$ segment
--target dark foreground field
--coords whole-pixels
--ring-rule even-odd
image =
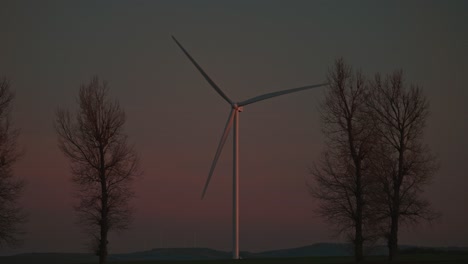
[[[305,258],[283,258],[261,259],[244,259],[236,261],[234,260],[211,260],[189,261],[147,261],[125,262],[113,262],[111,263],[128,264],[213,264],[217,263],[224,264],[240,264],[238,263],[247,264],[315,264],[328,264],[354,263],[353,258],[351,257],[309,257]],[[413,264],[423,263],[436,264],[468,264],[468,255],[436,254],[419,254],[417,255],[405,255],[400,257],[399,260],[392,263]],[[380,256],[370,256],[362,263],[375,264],[384,264],[391,263],[386,260],[386,257]]]
[[[130,262],[115,262],[113,263],[130,264],[212,264],[216,263],[225,264],[238,263],[247,264],[298,264],[320,264],[335,263],[339,264],[343,263],[354,263],[353,258],[349,257],[310,257],[306,258],[285,258],[263,259],[243,259],[238,261],[232,260],[215,260],[193,261],[152,261]],[[468,264],[468,255],[442,255],[424,254],[422,255],[410,255],[402,256],[398,261],[393,263],[415,264],[419,263],[442,264]],[[364,263],[373,264],[384,264],[391,263],[386,260],[386,257],[375,256],[371,257],[368,257]]]
[[[213,264],[217,263],[224,264],[238,263],[247,264],[277,264],[281,263],[290,264],[301,264],[354,263],[352,257],[309,257],[305,258],[276,258],[256,259],[228,260],[196,260],[174,261],[167,260],[147,261],[112,261],[108,263],[121,264]],[[70,258],[70,254],[63,255],[61,254],[30,254],[28,255],[21,255],[4,257],[0,257],[0,264],[7,264],[65,264],[69,263],[78,264],[84,264],[97,263],[97,261],[90,262],[89,259],[80,259],[79,254],[73,258]],[[442,264],[464,264],[468,263],[468,254],[455,254],[451,253],[439,254],[407,254],[400,256],[399,260],[393,263],[415,264],[419,263]],[[370,256],[363,262],[370,264],[385,264],[389,263],[384,256]]]

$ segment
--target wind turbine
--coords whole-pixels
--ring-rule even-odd
[[[225,101],[232,107],[222,136],[220,141],[206,182],[201,197],[203,199],[205,195],[216,165],[228,136],[232,126],[234,125],[233,132],[233,212],[233,259],[239,259],[239,205],[238,201],[239,195],[238,190],[239,178],[238,180],[239,168],[239,113],[243,111],[243,107],[247,105],[271,98],[287,94],[301,91],[327,85],[329,83],[325,83],[294,88],[260,95],[241,102],[236,102],[230,99],[206,73],[174,36],[171,36],[175,42],[185,54],[206,80]]]

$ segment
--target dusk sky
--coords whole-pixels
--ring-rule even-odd
[[[110,253],[127,252],[162,247],[205,247],[231,251],[232,173],[232,137],[228,140],[204,200],[200,196],[230,109],[228,105],[209,85],[171,39],[173,34],[229,97],[238,101],[269,92],[323,82],[335,59],[343,56],[346,62],[370,76],[377,72],[385,74],[402,68],[407,82],[420,85],[431,104],[424,140],[439,157],[440,169],[424,194],[442,217],[434,223],[403,227],[399,243],[429,246],[468,246],[468,1],[458,1],[128,1],[3,1],[0,5],[0,75],[9,78],[16,95],[12,116],[16,127],[21,129],[19,144],[26,154],[15,166],[15,175],[27,182],[20,202],[29,215],[23,247],[15,249],[0,249],[0,254],[23,252],[86,252],[87,237],[78,225],[73,206],[75,202],[68,161],[57,147],[57,137],[53,127],[54,112],[59,106],[75,109],[79,86],[97,75],[109,83],[112,97],[117,99],[127,114],[125,129],[141,158],[142,175],[135,184],[134,219],[129,231],[110,235]],[[308,193],[306,182],[312,181],[308,171],[325,147],[318,111],[325,87],[259,102],[245,107],[240,118],[240,250],[256,251],[300,246],[321,242],[347,242],[335,234],[315,211],[318,203]]]

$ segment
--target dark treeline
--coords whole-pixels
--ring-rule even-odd
[[[428,183],[437,169],[435,158],[430,153],[429,149],[423,142],[423,133],[429,109],[428,103],[419,86],[405,84],[402,71],[397,71],[384,77],[377,73],[373,78],[366,77],[361,71],[355,71],[342,60],[338,59],[328,74],[329,85],[325,99],[320,107],[323,132],[326,138],[325,148],[319,160],[310,171],[316,181],[309,185],[311,194],[320,201],[319,213],[332,223],[338,234],[343,234],[353,243],[356,262],[363,260],[365,247],[372,245],[380,239],[385,239],[389,250],[389,260],[394,260],[398,252],[398,232],[401,223],[416,223],[422,220],[431,220],[438,216],[431,209],[428,202],[421,197],[422,187]]]

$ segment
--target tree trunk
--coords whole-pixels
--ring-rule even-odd
[[[391,222],[390,233],[388,238],[389,256],[389,260],[392,261],[396,260],[396,258],[398,254],[398,230],[399,226],[400,204],[400,187],[401,181],[399,180],[394,179],[395,184],[393,194],[394,195],[393,202],[393,209],[391,213]]]
[[[400,188],[404,177],[403,168],[405,145],[404,136],[405,132],[403,127],[400,131],[400,145],[398,163],[398,174],[393,179],[393,206],[393,210],[391,214],[391,225],[388,244],[389,250],[389,260],[392,261],[396,260],[398,253],[398,233],[400,210]]]
[[[100,229],[99,253],[99,263],[101,264],[105,264],[107,260],[108,251],[107,250],[108,238],[107,240],[108,232],[108,228],[107,201],[107,194],[103,193],[102,204],[102,208],[101,217],[102,217]]]
[[[363,208],[362,185],[360,169],[361,165],[359,159],[355,162],[356,164],[356,214],[355,239],[354,243],[355,251],[355,259],[357,263],[363,260],[363,236],[362,232],[363,224]]]
[[[391,227],[389,236],[388,240],[389,256],[389,261],[395,261],[398,254],[398,217],[399,216],[395,215],[392,218]]]
[[[390,232],[388,240],[389,254],[389,261],[393,261],[397,259],[396,258],[398,253],[398,229],[399,223],[400,203],[399,196],[400,198],[399,191],[400,181],[398,180],[395,184],[394,191],[393,207],[393,211],[391,213],[391,223]],[[395,178],[394,181],[395,182]]]
[[[354,246],[355,251],[354,253],[356,262],[359,262],[363,260],[363,245],[362,226],[362,220],[360,224],[359,222],[356,227],[356,230]]]
[[[107,243],[103,243],[104,240],[101,239],[101,242],[99,256],[99,263],[101,264],[105,264],[107,261]]]
[[[355,140],[353,134],[352,116],[348,115],[347,120],[347,127],[349,147],[350,151],[355,167],[355,175],[356,179],[355,181],[356,189],[355,194],[356,200],[355,225],[354,251],[355,261],[359,262],[363,260],[363,236],[362,231],[363,223],[363,195],[362,188],[361,165],[361,158],[358,154],[356,150],[355,144]]]
[[[107,249],[108,239],[107,239],[109,227],[108,224],[108,202],[107,183],[105,175],[105,171],[104,164],[105,164],[103,147],[100,147],[100,162],[101,166],[100,170],[101,188],[101,217],[100,230],[99,253],[99,264],[105,264],[107,260],[108,251]]]

